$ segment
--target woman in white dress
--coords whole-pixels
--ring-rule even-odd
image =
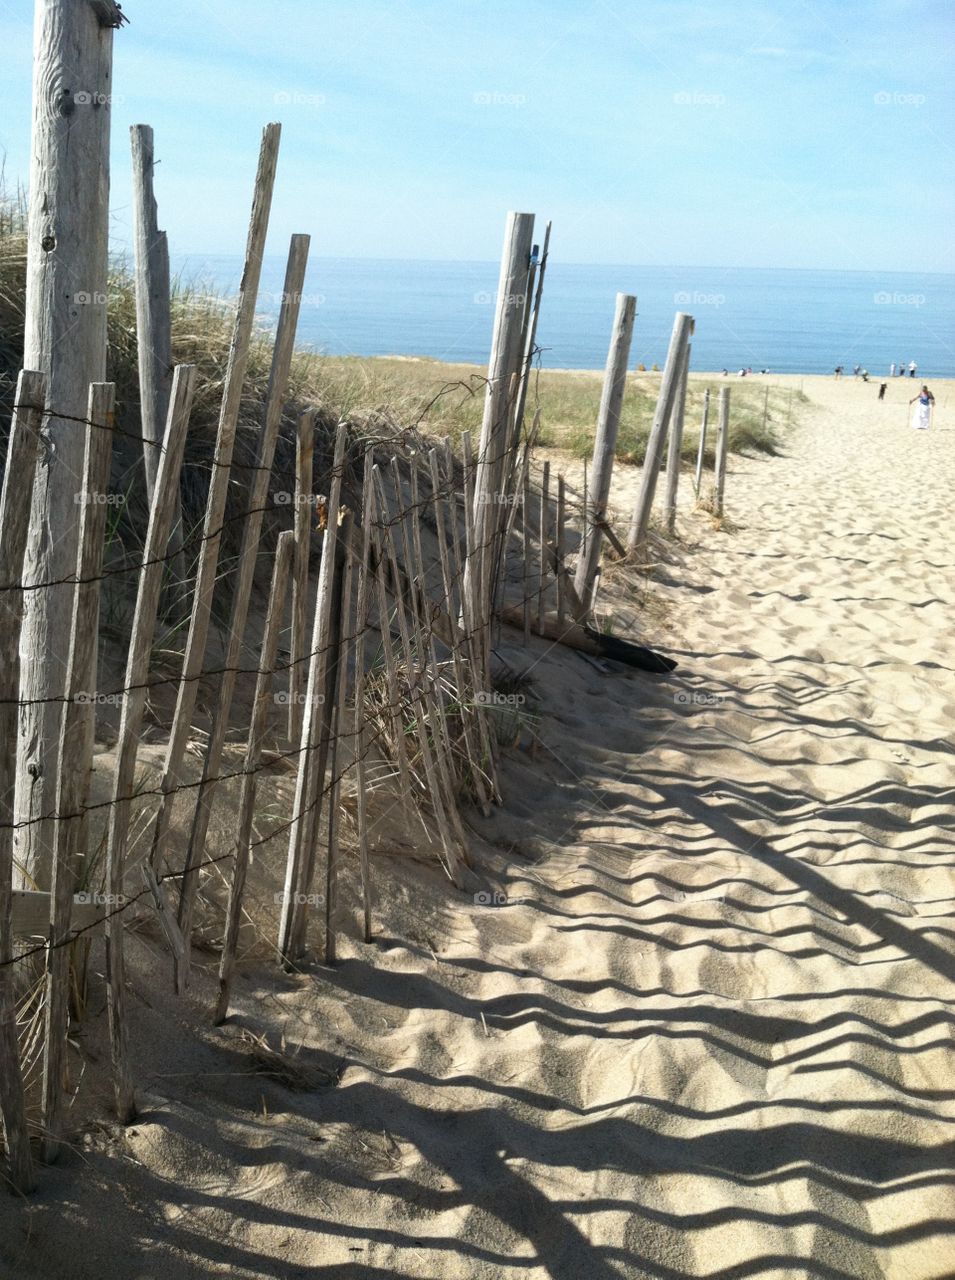
[[[929,390],[927,386],[923,385],[919,394],[910,401],[910,405],[915,404],[916,408],[913,413],[912,423],[913,429],[928,429],[931,424],[932,411],[935,401],[934,395]]]

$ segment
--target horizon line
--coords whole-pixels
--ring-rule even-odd
[[[630,262],[579,262],[559,260],[563,266],[653,270],[681,270],[780,272],[781,271],[806,273],[823,272],[847,275],[873,275],[936,276],[955,277],[955,269],[949,270],[910,268],[853,268],[831,267],[735,266],[694,263],[655,264]],[[429,257],[377,257],[368,255],[314,254],[309,257],[309,262],[320,261],[417,264],[422,263],[473,265],[500,267],[500,259],[433,258]],[[232,252],[191,249],[174,251],[170,255],[173,259],[184,257],[222,257],[242,259],[242,250]],[[270,258],[285,261],[285,254],[277,252],[263,254],[263,261]]]

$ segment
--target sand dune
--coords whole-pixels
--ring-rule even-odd
[[[649,632],[632,602],[611,598],[616,615],[681,660],[673,677],[599,672],[573,654],[534,639],[530,651],[506,640],[509,660],[532,671],[542,747],[507,757],[504,810],[475,823],[476,861],[504,902],[489,906],[460,898],[418,861],[377,858],[379,939],[345,944],[338,968],[290,978],[263,964],[247,968],[236,986],[240,1016],[220,1032],[205,1028],[213,960],[186,1005],[160,993],[138,1002],[133,1035],[144,1113],[125,1137],[98,1129],[83,1154],[44,1174],[42,1193],[28,1206],[1,1206],[0,1273],[12,1276],[441,1278],[798,1277],[926,1280],[955,1273],[952,888],[955,881],[955,671],[953,665],[955,430],[941,387],[936,430],[914,434],[904,423],[901,380],[879,406],[872,385],[805,379],[813,407],[778,459],[732,459],[724,530],[683,504],[676,543],[661,568]],[[296,1091],[249,1069],[236,1024],[294,1046],[307,1088]],[[613,503],[627,511],[639,473],[620,471]]]

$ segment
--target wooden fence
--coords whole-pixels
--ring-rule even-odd
[[[126,1123],[137,1113],[130,1057],[125,945],[128,928],[149,913],[167,941],[179,994],[189,987],[197,899],[204,870],[216,865],[228,878],[214,1022],[228,1016],[251,853],[279,835],[287,841],[285,875],[274,919],[276,957],[283,966],[298,966],[314,954],[334,964],[343,885],[353,880],[361,907],[359,933],[370,940],[375,925],[370,796],[383,786],[459,890],[469,885],[468,804],[487,812],[501,801],[494,652],[503,625],[528,644],[535,633],[599,655],[603,641],[591,623],[603,548],[644,558],[656,480],[670,436],[666,523],[674,522],[692,317],[677,315],[627,549],[608,515],[611,471],[637,300],[618,298],[593,461],[581,489],[531,462],[542,415],[530,387],[551,231],[535,246],[533,214],[509,215],[480,440],[462,437],[460,450],[407,429],[338,424],[330,468],[314,474],[319,411],[307,407],[299,419],[294,482],[276,473],[275,460],[309,248],[308,236],[292,236],[265,406],[245,509],[235,516],[243,535],[235,564],[224,574],[220,552],[278,153],[279,125],[264,130],[202,528],[189,541],[180,525],[180,480],[198,374],[193,365],[168,369],[168,258],[152,195],[152,130],[134,129],[142,429],[148,526],[135,573],[135,598],[123,678],[117,687],[98,688],[96,653],[104,586],[116,570],[103,566],[111,452],[118,438],[113,385],[95,380],[82,415],[57,403],[48,368],[19,374],[0,503],[0,1109],[10,1184],[23,1192],[35,1185],[33,1137],[44,1160],[54,1160],[69,1129],[71,972],[78,942],[104,936],[115,1113]],[[72,567],[53,577],[37,574],[27,551],[35,480],[51,459],[42,457],[52,421],[74,457]],[[137,774],[150,695],[170,678],[156,670],[155,647],[169,581],[182,584],[191,558],[190,613],[159,784],[146,791]],[[19,666],[24,602],[66,592],[65,677],[54,694],[34,698]],[[12,797],[30,781],[17,757],[18,724],[28,714],[56,725],[44,749],[44,803],[18,812]],[[104,699],[121,705],[109,800],[92,803],[94,709]],[[280,761],[295,772],[294,804],[270,831],[253,833],[260,779]],[[210,817],[226,780],[239,786],[234,842],[225,853],[209,847]],[[200,685],[213,680],[216,692],[198,780],[188,760]],[[240,682],[254,684],[240,767],[227,767],[225,750]],[[17,1007],[22,974],[42,984],[42,1030],[26,1042]],[[247,665],[257,567],[268,556],[272,570],[255,662]],[[341,790],[347,779],[357,798],[357,854],[344,856],[341,834]],[[728,390],[721,393],[714,504],[722,512],[728,427]],[[49,858],[49,888],[25,882],[19,848]],[[227,615],[224,659],[210,663],[208,633],[216,608]],[[92,821],[102,824],[106,860],[99,880],[89,878]],[[190,836],[183,851],[174,839],[173,808],[192,803]],[[147,798],[154,804],[146,845],[130,836]],[[291,528],[267,541],[276,507],[292,508]],[[649,670],[668,670],[668,661],[635,649]]]

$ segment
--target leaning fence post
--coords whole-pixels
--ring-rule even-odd
[[[626,384],[626,376],[637,301],[635,296],[618,293],[610,345],[607,358],[597,425],[590,482],[591,492],[591,507],[584,510],[584,523],[589,526],[587,543],[581,552],[576,571],[574,587],[585,609],[591,598],[594,580],[599,563],[602,540],[601,526],[607,517],[613,465],[621,411]]]
[[[719,403],[719,415],[715,464],[714,489],[714,514],[721,519],[723,512],[725,481],[728,445],[729,421],[730,387],[721,387]]]
[[[645,545],[666,435],[680,379],[683,349],[693,328],[693,318],[685,313],[677,313],[674,324],[644,462],[641,486],[631,520],[627,548],[631,556]]]
[[[191,925],[199,878],[194,868],[201,862],[216,790],[241,655],[275,450],[285,400],[310,240],[307,235],[292,235],[283,294],[272,359],[264,419],[257,447],[254,476],[249,492],[249,504],[236,572],[226,652],[203,768],[203,774],[193,818],[181,884],[178,919],[185,943],[185,960],[176,966],[176,987],[181,995],[189,979]]]
[[[169,834],[173,799],[181,779],[182,763],[192,721],[207,640],[213,592],[216,584],[220,544],[229,487],[234,444],[255,318],[255,310],[278,154],[280,125],[272,123],[264,129],[260,150],[242,279],[225,378],[195,588],[182,671],[161,784],[161,800],[155,822],[150,862],[153,870],[160,874]]]
[[[334,646],[333,632],[338,622],[332,617],[337,571],[338,522],[348,429],[340,423],[336,437],[310,645],[310,656],[293,814],[290,828],[278,946],[279,961],[284,964],[293,964],[304,944],[307,922],[304,898],[314,865],[312,844],[317,833],[322,804],[324,774],[327,751],[327,705],[329,660]]]
[[[534,214],[512,212],[508,216],[499,282],[483,420],[475,468],[473,519],[475,531],[474,560],[469,556],[469,584],[477,628],[485,633],[482,642],[482,663],[487,661],[492,590],[491,576],[497,557],[499,536],[503,526],[500,494],[507,455],[512,443],[508,429],[511,418],[512,379],[520,373],[527,286],[534,222]],[[480,675],[482,687],[488,682],[486,668]]]
[[[357,819],[363,916],[363,938],[366,943],[372,940],[372,907],[367,812],[367,776],[365,758],[368,747],[367,721],[364,711],[366,676],[365,667],[366,633],[370,624],[372,539],[371,534],[371,491],[374,448],[369,444],[364,453],[361,510],[361,557],[357,566],[356,634],[353,732],[357,785]]]
[[[296,444],[294,525],[295,545],[292,575],[291,635],[288,687],[288,740],[296,744],[301,737],[302,715],[302,695],[307,636],[307,600],[312,531],[314,430],[317,411],[310,407],[301,413],[298,422]]]
[[[709,411],[710,390],[707,386],[704,392],[703,407],[695,477],[695,492],[698,499],[699,497],[704,463]]]
[[[550,461],[544,461],[542,468],[539,517],[539,568],[536,617],[538,632],[541,626],[544,613],[544,602],[546,582],[550,528]]]
[[[11,964],[13,957],[12,916],[15,749],[17,730],[20,632],[23,600],[22,579],[28,524],[46,395],[46,377],[38,371],[24,371],[19,374],[0,503],[0,1106],[12,1187],[22,1193],[31,1191],[35,1184],[26,1120]]]
[[[96,686],[90,682],[99,618],[101,577],[106,521],[106,506],[113,438],[115,385],[101,383],[90,385],[87,436],[79,526],[79,542],[70,647],[58,758],[58,783],[46,982],[43,1072],[43,1158],[51,1162],[59,1154],[63,1092],[62,1079],[68,1032],[69,957],[68,942],[79,858],[85,857],[83,811],[87,802],[92,763],[92,743],[83,729]]]
[[[688,341],[684,349],[680,382],[670,426],[666,473],[666,483],[664,513],[667,531],[672,535],[675,531],[678,487],[680,471],[688,374],[691,350],[691,345]]]
[[[226,927],[219,969],[219,992],[213,1020],[218,1025],[227,1014],[240,927],[242,902],[250,852],[258,774],[264,734],[267,726],[271,692],[294,539],[293,531],[284,531],[279,535],[275,555],[272,579],[243,772],[232,873],[226,917]]]
[[[325,862],[324,926],[323,958],[326,965],[333,965],[337,958],[335,916],[338,900],[338,884],[340,864],[339,813],[342,775],[339,771],[339,749],[343,734],[344,708],[347,695],[349,659],[348,654],[349,635],[348,630],[351,610],[354,572],[351,544],[354,538],[354,515],[349,509],[343,516],[339,541],[337,647],[336,659],[329,682],[331,704],[328,718],[330,741],[328,757],[329,761],[327,847]]]
[[[117,1117],[125,1124],[135,1116],[135,1102],[128,1057],[122,910],[115,909],[122,903],[135,768],[147,690],[148,673],[164,565],[164,555],[170,532],[197,373],[196,366],[176,366],[164,442],[139,577],[123,690],[124,696],[116,750],[116,762],[107,840],[107,891],[114,906],[106,921],[106,950],[109,1022]]]
[[[152,502],[172,380],[170,273],[167,235],[158,228],[157,206],[153,190],[154,150],[153,130],[149,125],[139,124],[130,126],[132,166],[136,319],[142,432],[147,498]],[[177,498],[173,518],[173,530],[170,543],[175,575],[180,581],[186,576],[181,554],[182,534],[180,504]]]

